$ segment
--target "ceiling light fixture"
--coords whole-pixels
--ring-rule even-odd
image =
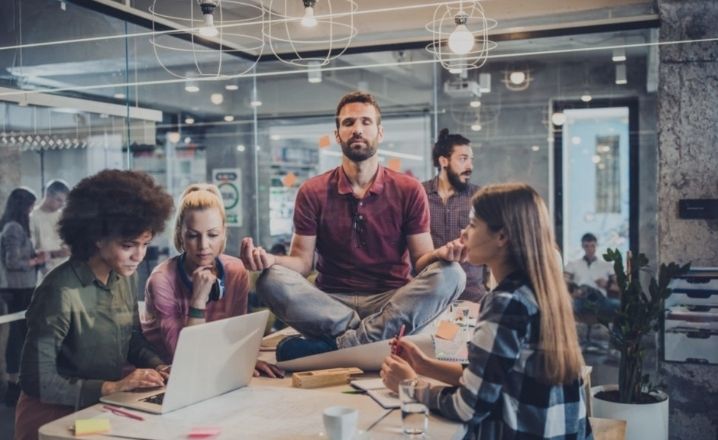
[[[227,122],[231,122],[235,119],[233,115],[227,115],[225,116],[224,117],[224,121]]]
[[[127,96],[123,93],[116,93],[112,96],[116,99],[125,99],[126,97]]]
[[[322,82],[322,78],[321,63],[318,61],[310,61],[307,67],[308,82],[313,84],[317,84]]]
[[[496,43],[489,40],[488,31],[496,27],[497,23],[494,19],[486,18],[481,0],[462,0],[457,2],[442,2],[436,7],[432,20],[426,24],[426,28],[432,35],[432,41],[425,47],[441,64],[447,70],[461,69],[465,70],[478,69],[485,64],[489,51],[496,47]]]
[[[471,108],[478,108],[481,106],[481,102],[478,100],[471,100],[469,104]]]
[[[529,70],[527,68],[522,70],[505,70],[503,79],[501,81],[505,84],[506,88],[512,91],[521,91],[526,90],[529,86],[533,79]]]
[[[622,62],[626,61],[626,55],[625,48],[621,47],[617,48],[614,48],[612,52],[612,61],[615,62]]]
[[[186,125],[191,125],[195,123],[195,119],[191,117],[186,117],[184,121]]]
[[[581,95],[580,100],[585,103],[587,103],[591,102],[593,98],[592,97],[588,92],[584,92],[584,93],[585,94]]]
[[[620,63],[615,65],[615,84],[619,85],[623,85],[627,84],[626,66],[624,63]]]
[[[566,122],[567,118],[564,112],[556,112],[552,114],[551,118],[551,122],[555,125],[560,127],[561,126]]]
[[[471,125],[471,130],[477,132],[482,130],[482,126],[480,122],[478,120]]]
[[[199,34],[204,37],[216,37],[219,33],[219,31],[214,24],[214,15],[213,15],[218,3],[218,0],[197,0],[202,12],[204,19],[204,25],[199,28]]]
[[[523,71],[513,71],[509,73],[509,82],[515,85],[520,85],[524,83],[526,81],[527,77],[527,73]]]
[[[226,86],[225,84],[225,89],[229,91],[235,91],[239,89],[238,85],[236,84],[227,84]]]
[[[238,146],[237,144],[236,150],[239,152],[244,152],[246,149],[245,145],[241,144],[239,144]]]
[[[167,133],[167,138],[171,143],[175,144],[179,142],[180,138],[180,133],[175,131]]]
[[[312,28],[317,26],[318,22],[314,14],[314,7],[316,3],[316,0],[303,0],[303,4],[305,9],[304,14],[301,20],[301,25],[308,28]]]
[[[224,99],[222,94],[220,93],[212,93],[210,97],[210,101],[215,105],[219,105],[223,103]]]
[[[469,30],[466,25],[469,16],[462,10],[454,18],[454,20],[456,27],[449,37],[448,42],[449,47],[456,55],[465,55],[471,52],[475,43],[473,34]]]
[[[195,80],[193,80],[189,79],[185,81],[185,86],[184,88],[186,92],[191,93],[195,93],[199,92],[200,89]]]

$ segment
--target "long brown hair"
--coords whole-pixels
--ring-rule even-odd
[[[546,381],[552,384],[568,383],[578,378],[583,364],[583,359],[578,341],[571,300],[565,284],[560,263],[560,258],[555,249],[555,242],[549,214],[544,201],[536,191],[528,185],[519,183],[508,183],[487,186],[478,191],[472,201],[475,216],[486,222],[489,228],[495,232],[503,229],[508,238],[508,252],[511,264],[529,277],[540,311],[540,328],[539,345]]]

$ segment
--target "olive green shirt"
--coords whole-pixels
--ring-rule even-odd
[[[44,403],[72,406],[78,409],[96,403],[101,395],[101,386],[104,381],[117,381],[123,377],[123,368],[128,362],[138,367],[155,367],[162,362],[141,333],[138,313],[137,300],[132,288],[132,279],[122,277],[112,272],[107,285],[96,279],[87,263],[71,259],[59,265],[47,275],[36,289],[26,315],[28,331],[22,354],[20,373],[21,387],[26,394],[39,398]]]

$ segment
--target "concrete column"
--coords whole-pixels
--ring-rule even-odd
[[[661,263],[692,261],[694,266],[718,266],[718,220],[684,220],[678,218],[678,201],[683,198],[718,198],[718,41],[660,46],[660,57],[658,103],[658,185],[657,189],[658,223],[658,256]],[[671,400],[670,439],[718,439],[718,366],[659,362],[659,379],[664,382]],[[660,41],[665,42],[702,39],[718,37],[718,2],[714,0],[657,0],[661,22]]]

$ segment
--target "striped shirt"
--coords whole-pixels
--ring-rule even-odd
[[[470,183],[464,191],[457,191],[444,203],[438,192],[438,176],[422,183],[428,197],[430,214],[430,231],[434,247],[438,248],[455,239],[459,238],[462,229],[468,225],[471,206],[471,199],[474,193],[480,188],[476,185]],[[487,278],[487,271],[485,265],[478,266],[467,263],[460,264],[466,273],[466,286],[459,299],[479,302],[486,293],[485,283]]]
[[[519,273],[513,273],[483,299],[477,329],[468,345],[469,364],[464,370],[459,387],[433,386],[426,405],[449,418],[469,424],[468,438],[487,439],[593,439],[587,415],[581,378],[564,385],[550,385],[541,380],[541,359],[537,352],[540,324],[540,310],[527,278]]]

